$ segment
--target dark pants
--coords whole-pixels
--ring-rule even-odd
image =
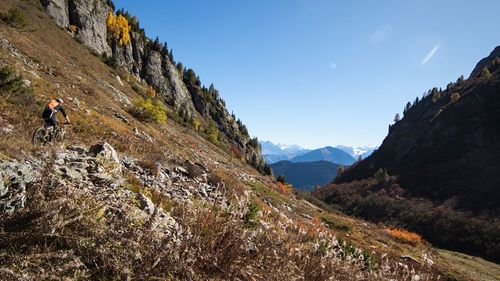
[[[52,126],[56,127],[57,125],[57,120],[55,114],[52,113],[54,112],[47,110],[45,110],[42,115],[42,117],[44,120],[47,126]]]

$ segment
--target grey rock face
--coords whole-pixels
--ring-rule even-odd
[[[182,80],[178,70],[173,64],[167,56],[163,58],[164,62],[164,71],[170,83],[173,92],[174,106],[177,111],[182,106],[191,116],[194,111],[194,109],[190,94],[186,86]]]
[[[117,40],[113,40],[112,45],[112,49],[113,57],[114,57],[117,64],[118,65],[122,66],[129,70],[131,72],[133,71],[134,61],[132,44],[128,44],[123,46],[120,46],[118,41]]]
[[[208,116],[208,108],[205,99],[203,99],[201,91],[199,91],[191,93],[192,100],[195,108],[201,115],[205,117]]]
[[[85,45],[99,54],[104,53],[108,55],[112,54],[111,49],[107,41],[107,29],[106,22],[109,10],[111,9],[106,5],[105,1],[84,1],[68,0],[69,19],[69,23],[78,26],[77,34],[77,38],[82,41]]]
[[[153,86],[159,93],[166,96],[171,99],[173,98],[172,91],[168,82],[163,74],[162,65],[162,61],[160,53],[156,52],[157,51],[152,51],[145,63],[144,68],[145,79],[148,84]]]
[[[145,46],[144,37],[140,34],[135,32],[131,32],[131,38],[132,54],[134,61],[134,65],[132,71],[134,74],[139,75],[141,71],[143,66],[142,57],[144,53],[144,44]]]
[[[42,1],[42,3],[45,7],[47,11],[47,12],[54,20],[56,24],[62,28],[66,28],[69,26],[69,22],[68,1],[66,0],[50,0],[46,1]]]

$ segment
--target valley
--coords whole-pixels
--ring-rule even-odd
[[[388,135],[380,147],[329,146],[313,149],[260,141],[226,103],[214,84],[207,85],[193,69],[183,65],[166,44],[150,37],[133,13],[117,9],[113,1],[73,0],[3,0],[0,7],[0,280],[450,280],[500,280],[497,180],[499,84],[498,48],[478,65],[469,78],[440,92],[440,99],[428,96],[408,110],[403,118],[391,127]],[[72,123],[64,126],[68,137],[42,145],[32,144],[33,131],[44,124],[41,113],[49,101],[59,97]],[[485,67],[491,72],[487,80],[483,71]],[[461,93],[458,100],[451,98],[454,92]],[[280,174],[285,176],[285,182],[275,180]]]

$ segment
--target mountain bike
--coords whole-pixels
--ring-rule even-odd
[[[32,141],[33,145],[39,145],[43,146],[48,143],[55,143],[60,142],[67,139],[67,134],[65,126],[71,123],[64,123],[56,127],[45,125],[36,129],[33,134]]]

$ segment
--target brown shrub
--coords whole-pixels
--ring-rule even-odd
[[[418,243],[422,241],[422,237],[419,234],[402,229],[394,228],[389,228],[385,230],[389,235],[399,240],[407,243],[414,244]]]

